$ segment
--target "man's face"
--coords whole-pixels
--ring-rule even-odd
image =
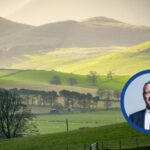
[[[145,88],[145,94],[144,95],[147,108],[150,109],[150,84],[147,84]]]

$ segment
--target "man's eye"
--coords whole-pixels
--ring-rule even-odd
[[[145,92],[145,94],[150,94],[150,90],[149,92]]]

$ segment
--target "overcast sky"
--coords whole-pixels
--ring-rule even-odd
[[[103,16],[120,20],[129,23],[133,24],[146,25],[150,26],[150,15],[149,10],[150,4],[150,0],[0,0],[0,16],[3,17],[10,19],[14,21],[35,25],[39,25],[51,22],[53,22],[65,20],[75,20],[79,21],[86,18],[98,16]]]

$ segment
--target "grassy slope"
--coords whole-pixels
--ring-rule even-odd
[[[68,77],[69,79],[71,77],[76,78],[77,82],[78,82],[76,86],[75,84],[74,87],[67,87],[70,88],[75,88],[75,86],[80,87],[91,88],[95,88],[99,87],[108,89],[112,89],[121,90],[122,87],[129,77],[130,76],[114,76],[112,81],[105,76],[100,76],[97,81],[97,84],[95,85],[91,85],[93,84],[89,82],[87,76],[74,74],[69,74],[60,72],[52,71],[34,70],[19,71],[14,73],[13,75],[14,70],[13,69],[11,74],[11,72],[8,72],[8,74],[5,74],[7,76],[0,77],[0,81],[1,85],[8,84],[9,86],[9,82],[12,85],[16,83],[20,83],[20,84],[24,85],[29,83],[30,85],[33,84],[38,84],[42,87],[51,85],[49,83],[53,76],[58,75],[61,79],[63,87],[65,85],[69,86],[68,85]],[[3,71],[5,72],[5,70],[0,70],[1,74],[4,74]]]
[[[77,62],[71,64],[67,64],[60,67],[61,68],[56,68],[60,71],[69,72],[79,72],[82,74],[86,74],[89,70],[93,70],[97,71],[102,74],[106,74],[110,71],[111,71],[116,74],[126,74],[124,75],[130,74],[130,75],[142,70],[147,69],[149,69],[150,61],[149,57],[150,51],[148,54],[145,50],[150,49],[150,42],[147,42],[140,45],[134,46],[125,50],[119,51],[110,52],[102,56],[98,56],[94,58],[91,58]]]
[[[126,75],[128,74],[132,75],[132,74],[144,69],[148,69],[150,64],[149,54],[145,51],[150,48],[150,42],[146,42],[129,48],[117,49],[119,48],[114,48],[114,50],[109,50],[111,51],[101,48],[91,48],[85,49],[83,50],[78,48],[70,49],[61,49],[57,50],[41,55],[26,56],[26,58],[22,60],[23,59],[19,60],[18,59],[19,63],[13,64],[13,68],[23,68],[52,69],[63,72],[81,74],[86,74],[90,71],[92,70],[97,72],[100,74],[106,74],[110,71],[114,72],[116,74],[122,74]]]
[[[47,53],[40,54],[34,55],[26,55],[22,58],[15,59],[18,61],[12,65],[12,68],[16,68],[21,69],[21,68],[30,69],[52,70],[52,69],[56,70],[57,68],[61,67],[66,64],[71,64],[75,62],[97,56],[98,55],[102,55],[106,53],[115,49],[121,49],[117,47],[100,47],[96,48],[63,48],[54,50]],[[79,74],[81,73],[76,73]]]
[[[121,140],[122,142],[122,147],[127,147],[131,146],[131,147],[135,146],[135,137],[137,137],[143,140],[139,140],[139,146],[143,146],[144,145],[149,144],[150,136],[150,135],[146,135],[138,132],[132,128],[126,123],[120,123],[122,124],[118,124],[100,127],[92,128],[84,128],[66,133],[62,133],[42,135],[30,137],[20,138],[7,141],[0,141],[0,150],[42,150],[49,150],[50,146],[52,150],[66,150],[67,145],[72,150],[83,150],[84,148],[84,142],[87,146],[88,145],[98,140],[99,142],[104,141],[104,146],[109,143],[109,147],[113,148],[114,147],[119,147],[118,145],[118,141]]]
[[[5,76],[14,74],[18,72],[18,70],[6,69],[0,69],[0,79],[1,77],[5,77]]]

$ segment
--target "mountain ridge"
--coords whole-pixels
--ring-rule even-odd
[[[40,26],[35,27],[16,23],[10,21],[6,21],[8,25],[0,26],[0,57],[2,66],[8,66],[16,59],[21,56],[28,55],[36,54],[37,53],[41,54],[50,51],[61,48],[81,48],[104,47],[112,47],[116,46],[125,47],[135,45],[150,40],[150,27],[138,26],[130,25],[116,20],[111,18],[101,17],[87,18],[88,21],[80,21],[69,20],[51,23]],[[0,24],[6,20],[1,18]]]
[[[0,39],[4,37],[1,36],[7,36],[15,33],[15,34],[19,32],[26,31],[24,30],[32,29],[34,26],[24,24],[15,22],[4,18],[2,17],[0,17]]]

